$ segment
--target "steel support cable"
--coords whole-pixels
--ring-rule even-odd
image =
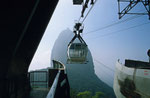
[[[94,4],[93,4],[89,10],[86,15],[83,19],[81,23],[82,25],[83,23],[87,17],[94,6],[98,0],[95,0]],[[81,15],[79,19],[80,21],[81,17]]]
[[[122,23],[135,19],[140,17],[142,16],[136,15],[131,17],[130,17],[121,21],[118,21],[111,24],[107,25],[103,27],[101,27],[97,29],[90,31],[84,34],[86,35],[90,33],[92,33],[105,29],[119,24]],[[143,10],[138,10],[141,11]]]
[[[107,72],[103,70],[100,70],[107,74],[105,77],[105,78],[110,79],[111,78],[111,80],[114,80],[114,77],[109,75]],[[98,87],[101,85],[97,85],[94,80],[92,80],[89,82],[87,78],[86,81],[87,81],[91,84],[96,85]],[[97,74],[95,75],[102,81],[100,77],[99,78]],[[109,77],[107,76],[111,76]],[[99,67],[99,66],[98,65],[98,67]]]
[[[101,70],[103,74],[102,75],[102,76],[106,76],[101,78],[101,76],[96,75],[101,79],[99,80],[103,80],[106,79],[107,82],[109,79],[109,81],[113,81],[114,80],[114,76],[112,76],[105,71],[103,70]],[[104,83],[108,84],[106,82]],[[104,78],[105,79],[103,79],[103,78]]]
[[[123,29],[113,32],[112,32],[105,34],[92,38],[90,39],[94,39],[107,36],[114,34],[119,33],[122,31],[126,31],[130,29],[138,27],[143,25],[150,24],[150,22],[145,22],[147,23],[143,23],[138,25],[132,26],[128,28]]]
[[[114,72],[116,71],[110,68],[105,64],[94,58],[96,57],[93,57],[93,59],[93,60],[100,64],[101,65],[102,65],[106,68],[112,72]],[[110,76],[111,75],[106,72],[107,71],[101,70],[102,71],[108,75],[111,77],[107,77],[109,78],[112,78],[113,81],[114,77],[115,76]],[[89,49],[92,51],[93,51],[93,49]],[[100,66],[96,66],[99,67],[100,69]]]
[[[106,65],[98,60],[94,57],[93,56],[93,60],[94,60],[98,63],[103,65],[107,68],[113,72],[114,72],[114,70],[110,68]],[[92,51],[93,51],[93,49],[89,49]]]
[[[104,64],[100,62],[95,60],[95,61],[101,65],[105,66],[104,67],[112,72],[116,72],[115,71]],[[114,77],[115,76],[110,75],[109,72],[107,72],[103,70],[100,71],[104,71],[102,72],[106,74],[110,77],[107,78],[111,78],[113,81]],[[96,66],[99,67],[101,70],[100,66]]]
[[[103,66],[113,72],[116,72],[114,70],[109,67],[105,64],[94,58],[94,60],[98,63],[102,65],[105,65]]]
[[[80,22],[81,16],[80,16],[78,20],[78,24]]]
[[[113,26],[126,22],[140,17],[142,16],[136,16],[138,15],[134,16],[133,16],[124,20],[116,22],[106,26],[93,30],[84,34],[85,35],[96,32],[101,30],[106,29]]]
[[[115,70],[113,70],[107,66],[106,68],[106,65],[104,65],[96,61],[99,65],[100,64],[101,65],[96,67],[99,67],[101,70],[103,66],[104,67],[109,70],[109,74],[110,72],[111,71],[112,74],[112,72],[115,73]],[[105,72],[109,75],[107,72],[103,70],[103,72]],[[112,78],[113,78],[113,77],[112,76]],[[111,70],[110,70],[110,69],[111,69]]]

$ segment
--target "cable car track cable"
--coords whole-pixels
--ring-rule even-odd
[[[115,71],[111,71],[111,72],[110,71],[108,72],[108,71],[104,71],[104,70],[102,70],[103,68],[106,68],[107,70],[110,70],[100,63],[98,63],[96,60],[97,63],[100,64],[100,66],[99,65],[95,67],[98,67],[98,69],[101,69],[100,71],[102,71],[103,73],[107,74],[110,78],[112,78],[113,80],[114,76],[112,75],[112,73],[114,74],[115,73]],[[103,67],[103,68],[102,68]]]
[[[83,19],[81,23],[82,25],[83,23],[87,17],[94,6],[98,0],[95,0],[94,4],[93,4],[89,10],[86,15]],[[81,15],[78,21],[79,22],[81,18]]]
[[[109,67],[98,60],[94,58],[95,61],[100,64],[104,65],[104,67],[112,71],[112,72],[116,72],[112,69],[110,68]]]
[[[84,34],[85,35],[99,31],[105,29],[119,24],[122,23],[135,19],[140,17],[142,16],[136,16],[138,15],[134,16],[133,16],[124,20],[115,22],[115,23],[110,24],[106,26],[93,30]]]
[[[81,23],[83,23],[87,17],[94,6],[96,4],[97,0],[95,0],[95,2],[91,7],[87,13],[85,17],[82,21]]]
[[[142,16],[136,15],[131,17],[130,17],[120,21],[115,22],[111,24],[107,25],[103,27],[101,27],[97,29],[90,31],[84,34],[85,35],[90,34],[88,33],[93,33],[104,29],[117,25],[121,23],[123,23],[140,17]],[[143,10],[138,10],[141,11]]]
[[[112,32],[98,36],[97,36],[93,38],[90,39],[94,39],[107,36],[114,34],[119,33],[122,31],[124,31],[134,28],[138,27],[143,25],[150,24],[150,22],[148,22],[141,24],[137,25],[127,28],[123,29],[113,32]]]

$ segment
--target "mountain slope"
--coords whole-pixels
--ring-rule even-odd
[[[103,82],[97,77],[95,73],[93,61],[92,56],[89,50],[87,58],[88,62],[85,64],[67,64],[67,47],[69,42],[73,36],[73,32],[72,34],[71,30],[67,29],[68,30],[64,30],[59,36],[57,40],[56,40],[52,51],[51,60],[57,60],[62,62],[66,67],[68,77],[70,86],[73,89],[79,92],[86,91],[91,91],[92,93],[93,94],[98,91],[100,91],[104,93],[107,98],[115,98],[115,96],[113,90],[113,89]]]

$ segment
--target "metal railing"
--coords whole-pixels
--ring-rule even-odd
[[[54,98],[56,90],[57,87],[60,74],[60,70],[57,74],[52,86],[46,98]]]
[[[46,98],[70,98],[70,88],[68,80],[67,75],[64,70],[60,70],[58,71],[53,83],[49,92]]]

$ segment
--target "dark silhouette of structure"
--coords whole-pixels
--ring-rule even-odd
[[[0,59],[0,98],[28,98],[29,88],[30,90],[27,76],[28,70],[29,65],[37,48],[51,17],[58,2],[58,0],[6,0],[0,2],[0,8],[1,12],[0,19],[0,40],[1,38]]]
[[[118,0],[118,9],[119,19],[120,19],[126,14],[130,14],[143,15],[148,15],[150,20],[150,0]],[[146,10],[146,14],[144,11],[144,13],[142,12],[143,13],[139,12],[135,13],[136,12],[132,13],[128,12],[135,7],[138,3],[142,3],[144,6]],[[126,3],[128,4],[124,7],[124,4]],[[123,6],[124,8],[122,8],[122,4]]]

